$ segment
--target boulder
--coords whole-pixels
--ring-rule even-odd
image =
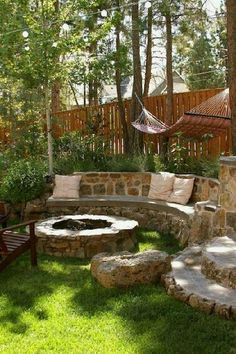
[[[162,274],[168,272],[171,267],[170,263],[172,258],[166,253],[155,250],[149,250],[147,251],[134,254],[127,252],[121,252],[113,254],[103,253],[94,256],[91,261],[91,272],[100,284],[107,288],[117,287],[124,288],[138,284],[154,283],[160,280]]]

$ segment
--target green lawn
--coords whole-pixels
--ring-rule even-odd
[[[140,286],[128,290],[104,289],[91,278],[88,262],[75,259],[65,259],[43,256],[39,256],[39,267],[35,269],[30,268],[28,255],[20,258],[0,275],[0,353],[8,354],[49,353],[81,353],[85,354],[94,353],[116,353],[169,354],[173,353],[184,354],[221,353],[228,354],[236,354],[236,321],[226,321],[215,316],[207,316],[168,296],[161,286]],[[170,237],[161,236],[154,232],[145,232],[141,230],[138,235],[141,242],[141,249],[154,248],[165,249],[172,253],[178,250],[176,242],[172,242]]]

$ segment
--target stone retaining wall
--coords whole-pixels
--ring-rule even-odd
[[[151,173],[147,172],[142,173],[138,172],[100,172],[96,173],[92,172],[79,173],[82,177],[80,185],[80,196],[111,195],[143,196],[148,196],[151,177]],[[189,175],[178,175],[178,177],[189,178],[195,177],[193,193],[191,199],[192,202],[207,200],[211,200],[218,203],[219,193],[219,180],[199,176]]]
[[[81,178],[80,195],[82,197],[86,196],[117,195],[142,196],[147,196],[149,191],[149,186],[151,177],[151,173],[134,173],[124,172],[120,173],[102,172],[94,173],[96,172],[81,172],[82,180]],[[210,200],[215,203],[217,203],[219,198],[219,180],[199,176],[187,175],[178,175],[181,177],[195,177],[193,192],[190,202],[196,202]],[[47,209],[46,202],[48,198],[52,193],[53,189],[53,185],[48,185],[46,193],[39,198],[27,203],[25,212],[26,218],[40,218],[41,214],[47,213]]]

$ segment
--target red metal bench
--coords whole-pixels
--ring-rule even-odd
[[[12,226],[6,228],[0,229],[0,271],[4,270],[4,269],[20,255],[30,249],[31,257],[31,263],[33,267],[37,265],[36,240],[35,231],[35,221],[30,221]],[[29,228],[29,232],[22,232],[18,229],[26,226],[30,227]]]

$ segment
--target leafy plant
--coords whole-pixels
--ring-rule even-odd
[[[115,156],[110,159],[107,160],[107,167],[106,165],[107,170],[115,172],[136,172],[153,171],[156,169],[155,168],[153,160],[153,156],[148,154],[149,155],[138,155],[130,157],[131,156],[119,155]]]
[[[213,178],[218,178],[220,163],[219,164],[219,159],[215,159],[211,160],[207,159],[203,159],[201,160],[202,174],[203,176]]]
[[[68,157],[62,157],[64,158],[57,159],[55,162],[54,172],[58,174],[72,174],[73,172],[84,171],[93,171],[98,170],[97,166],[95,165],[94,161],[90,160],[79,160],[71,158],[73,157],[66,158]]]
[[[41,162],[30,160],[21,160],[14,163],[8,170],[2,181],[0,195],[2,200],[9,202],[13,206],[16,204],[21,204],[21,220],[24,214],[24,209],[27,202],[33,199],[38,197],[43,191],[45,186],[45,182],[44,178],[45,174],[45,166]]]
[[[93,165],[97,170],[101,170],[105,167],[107,158],[107,147],[102,137],[100,136],[96,136],[93,134],[89,134],[83,137],[80,132],[68,132],[60,138],[55,141],[54,152],[57,166],[61,166],[63,169],[63,161],[68,166],[71,173],[75,165],[80,166]]]
[[[175,134],[175,140],[170,146],[170,150],[168,158],[168,169],[170,172],[181,173],[182,173],[184,168],[186,168],[187,148],[183,145],[183,142],[181,138],[183,133],[179,132]]]
[[[166,165],[162,161],[159,155],[158,154],[154,154],[153,156],[154,166],[154,171],[156,172],[165,171],[166,169]]]

